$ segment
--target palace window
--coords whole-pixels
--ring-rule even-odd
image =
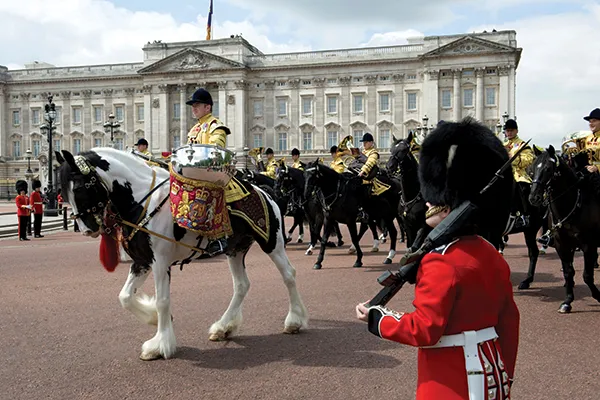
[[[496,88],[494,87],[487,87],[485,91],[485,95],[486,103],[485,101],[486,106],[495,106],[496,104]]]
[[[181,147],[181,139],[180,134],[175,134],[173,137],[173,148],[176,149],[180,147]]]
[[[103,143],[102,142],[102,138],[94,138],[94,147],[102,147]]]
[[[33,140],[32,143],[33,153],[33,157],[39,157],[41,150],[41,144],[40,140]]]
[[[355,129],[357,130],[353,130],[353,143],[356,148],[360,148],[361,147],[361,143],[360,140],[362,139],[363,135],[363,130]]]
[[[254,99],[253,104],[254,117],[262,117],[263,115],[263,104],[262,100],[255,100]]]
[[[327,80],[328,85],[329,84],[333,84],[337,83],[337,79],[335,78],[331,78]]]
[[[337,146],[339,142],[338,141],[338,132],[336,131],[328,131],[327,134],[327,147],[330,148],[333,146]]]
[[[389,148],[390,146],[390,129],[381,129],[379,132],[379,143],[377,143],[378,147],[381,148]]]
[[[260,133],[255,133],[253,136],[253,140],[254,148],[261,147],[263,146],[263,135]]]
[[[383,93],[379,95],[379,111],[382,112],[389,112],[390,110],[390,94],[388,93]]]
[[[417,110],[417,93],[407,93],[407,110],[412,111]]]
[[[277,106],[278,116],[282,117],[287,115],[287,100],[284,98],[278,98],[277,101]]]
[[[79,107],[73,107],[72,110],[73,115],[72,122],[77,124],[80,123],[81,123],[82,117],[81,108]]]
[[[79,154],[81,151],[81,139],[77,138],[73,139],[73,153],[75,154]]]
[[[136,107],[137,121],[144,121],[144,105],[138,104]]]
[[[330,114],[337,114],[338,110],[337,112],[337,96],[328,96],[327,99],[327,113]]]
[[[93,108],[94,118],[94,122],[97,123],[101,123],[103,119],[102,112],[102,106],[94,106]]]
[[[56,118],[53,124],[56,125],[60,124],[62,119],[62,108],[60,107],[56,107]]]
[[[305,115],[311,115],[312,113],[312,98],[310,97],[302,97],[302,114]]]
[[[363,113],[363,95],[354,95],[353,98],[353,112],[356,113]]]
[[[19,110],[16,110],[12,111],[12,120],[13,126],[19,126],[20,124],[20,112]]]
[[[174,103],[173,106],[173,119],[178,120],[180,119],[180,115],[181,115],[180,111],[181,111],[180,103]]]
[[[61,151],[61,140],[59,139],[54,139],[53,142],[53,150],[57,151]]]
[[[213,116],[218,117],[219,115],[219,102],[217,101],[213,101],[212,111],[211,112]]]
[[[466,107],[473,107],[474,103],[474,93],[473,89],[464,89],[463,92],[463,106]]]
[[[441,95],[441,107],[445,109],[448,109],[452,107],[452,94],[451,90],[442,90]]]
[[[115,144],[115,148],[119,150],[124,150],[124,139],[122,138],[115,138],[114,140]]]
[[[19,141],[13,141],[13,145],[12,150],[13,157],[20,157],[21,155],[21,142]]]
[[[32,124],[35,125],[39,125],[40,123],[40,110],[38,109],[33,109],[32,112]]]
[[[115,106],[115,114],[116,120],[120,122],[124,121],[124,110],[123,106]]]
[[[287,150],[287,133],[285,132],[280,132],[282,133],[278,133],[278,151],[282,152]]]
[[[304,132],[303,135],[303,149],[306,150],[311,150],[312,148],[312,132]]]

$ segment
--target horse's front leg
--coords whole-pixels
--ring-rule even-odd
[[[359,237],[356,228],[356,224],[351,222],[347,225],[351,237],[352,243],[353,245],[356,250],[356,255],[357,257],[355,262],[353,266],[355,268],[359,268],[363,266],[362,259],[363,255],[359,242]]]
[[[158,321],[155,298],[149,296],[142,292],[138,292],[150,273],[150,267],[135,263],[133,263],[130,268],[129,275],[119,295],[119,300],[123,308],[132,312],[137,319],[147,324],[156,325]]]
[[[209,330],[209,340],[214,341],[228,340],[230,336],[238,330],[242,323],[242,305],[250,287],[250,283],[245,268],[244,261],[247,251],[243,251],[227,257],[230,270],[233,280],[233,285],[234,291],[233,296],[227,309],[220,319],[211,326]]]
[[[297,212],[298,223],[299,233],[297,240],[297,243],[303,243],[304,235],[304,217],[300,209]]]
[[[373,220],[369,220],[367,228],[364,228],[362,222],[359,234],[359,242],[362,238],[362,237],[367,229],[370,229],[373,236],[373,245],[371,251],[372,252],[378,252],[379,250],[379,243],[377,227],[377,223]]]
[[[142,352],[140,356],[141,360],[152,360],[160,358],[168,359],[174,355],[176,350],[176,340],[172,323],[170,303],[170,263],[158,259],[152,266],[155,284],[156,307],[158,316],[157,332],[153,338],[145,342],[142,347]]]
[[[563,273],[565,281],[566,297],[564,302],[559,306],[559,313],[570,313],[572,309],[571,303],[574,301],[574,279],[575,271],[573,266],[574,250],[573,246],[567,245],[559,245],[557,242],[556,249],[561,261]]]
[[[384,261],[384,264],[387,265],[391,264],[396,254],[397,233],[398,233],[394,225],[393,219],[386,221],[388,232],[390,239],[390,249],[387,257]]]
[[[529,289],[530,285],[534,280],[535,272],[538,259],[540,251],[539,250],[536,239],[537,233],[537,229],[533,228],[529,228],[524,231],[525,240],[528,250],[529,262],[529,266],[527,276],[523,281],[519,284],[518,289],[522,290]],[[501,240],[501,248],[502,246],[502,242]]]
[[[595,246],[589,245],[584,247],[584,266],[583,279],[587,286],[590,288],[592,296],[594,299],[600,302],[600,292],[595,284],[594,279],[594,269],[597,263],[598,256],[597,247]]]
[[[321,237],[321,241],[318,258],[313,267],[313,269],[322,269],[322,262],[324,258],[325,252],[327,246],[327,242],[332,229],[332,225],[334,221],[332,217],[326,214],[324,217],[324,225],[323,234]]]

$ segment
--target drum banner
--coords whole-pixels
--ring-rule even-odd
[[[171,211],[175,222],[181,227],[196,232],[210,240],[219,239],[233,234],[229,213],[226,205],[224,188],[209,182],[186,178],[178,174],[171,167],[170,188]]]

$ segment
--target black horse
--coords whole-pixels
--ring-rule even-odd
[[[598,177],[591,176],[584,167],[587,163],[586,155],[582,153],[581,158],[586,159],[575,167],[581,171],[571,168],[564,159],[556,154],[554,147],[550,146],[544,153],[534,149],[537,156],[534,162],[533,173],[534,178],[529,202],[537,206],[548,205],[552,232],[553,232],[554,246],[561,260],[566,291],[566,297],[559,309],[559,313],[568,313],[573,309],[571,304],[574,300],[574,279],[575,271],[573,265],[574,254],[577,248],[582,249],[584,256],[584,266],[583,279],[590,289],[593,298],[600,302],[600,292],[594,282],[594,269],[598,256],[597,248],[600,244],[600,200],[595,192],[597,188],[589,181]]]
[[[391,194],[393,198],[395,190],[389,190],[380,196],[369,196],[366,186],[362,184],[362,180],[349,173],[340,174],[328,167],[321,164],[318,160],[308,164],[305,174],[306,179],[305,190],[306,197],[311,196],[314,192],[324,211],[325,219],[320,251],[318,258],[313,269],[321,269],[325,251],[325,242],[332,230],[334,221],[347,225],[357,257],[354,267],[363,267],[362,258],[363,254],[359,244],[360,237],[356,227],[356,223],[360,208],[363,207],[369,218],[370,225],[374,225],[374,221],[382,221],[387,228],[390,236],[390,251],[384,263],[390,265],[395,254],[395,248],[397,240],[397,231],[393,223],[396,213],[396,206],[393,200],[389,200]],[[361,237],[369,227],[361,225]]]
[[[394,176],[398,177],[401,189],[401,197],[398,207],[398,213],[402,221],[403,228],[405,229],[407,238],[406,242],[408,249],[412,246],[418,231],[424,226],[427,207],[425,202],[420,192],[420,184],[418,174],[418,163],[414,156],[410,150],[410,144],[413,139],[413,135],[411,132],[407,139],[397,139],[393,136],[393,143],[391,149],[391,155],[387,163],[387,171]]]

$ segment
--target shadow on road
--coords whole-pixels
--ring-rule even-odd
[[[180,347],[175,358],[193,361],[194,365],[202,368],[230,370],[251,368],[275,362],[290,362],[294,365],[312,367],[334,367],[368,369],[377,368],[385,369],[399,366],[402,362],[394,357],[376,353],[396,348],[399,344],[378,339],[366,332],[366,323],[325,320],[311,320],[310,329],[297,335],[278,334],[259,336],[240,336],[232,338],[231,343],[220,343],[221,348],[202,350],[190,347]]]

